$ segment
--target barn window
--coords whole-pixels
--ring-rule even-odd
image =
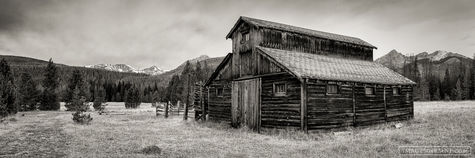
[[[217,88],[216,91],[216,96],[221,97],[223,96],[223,88]]]
[[[327,94],[339,94],[339,86],[336,84],[327,84],[326,90]]]
[[[249,31],[246,31],[241,33],[242,34],[241,43],[245,43],[245,42],[249,41],[249,37],[250,39],[249,35]]]
[[[372,87],[368,86],[366,87],[365,88],[365,94],[368,95],[375,95],[375,87]]]
[[[397,96],[401,94],[401,88],[399,87],[393,87],[393,95],[396,96]]]
[[[273,89],[275,97],[276,96],[284,96],[286,95],[287,87],[285,83],[274,83]]]

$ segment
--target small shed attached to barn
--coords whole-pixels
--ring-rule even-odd
[[[226,37],[232,39],[232,53],[228,54],[217,68],[205,85],[208,89],[208,118],[213,120],[230,122],[234,127],[245,126],[258,131],[262,128],[298,128],[306,131],[350,126],[365,125],[389,121],[409,119],[413,117],[413,87],[415,83],[401,75],[373,61],[373,51],[376,47],[358,38],[351,37],[318,31],[262,20],[241,16]]]

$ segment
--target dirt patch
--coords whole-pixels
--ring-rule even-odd
[[[66,156],[65,152],[67,148],[68,142],[71,137],[61,131],[60,125],[56,124],[52,126],[40,126],[27,125],[19,129],[10,132],[0,136],[1,143],[0,144],[0,157],[4,156],[7,157],[64,157]]]

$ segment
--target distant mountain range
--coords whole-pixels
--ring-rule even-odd
[[[154,76],[162,74],[169,71],[167,71],[162,69],[156,66],[152,66],[148,68],[141,69],[137,69],[129,65],[125,64],[98,64],[94,65],[89,65],[84,67],[89,68],[100,69],[119,72],[140,73],[146,74]],[[210,57],[206,55],[202,55],[198,57],[188,60],[191,64],[195,64],[198,62],[207,60],[211,59],[210,64],[215,64],[214,58],[210,58]],[[186,63],[187,62],[184,62],[176,68],[170,71],[168,74],[180,74],[183,69]],[[217,57],[219,63],[222,59],[222,57]],[[167,76],[169,75],[164,75]]]
[[[402,74],[404,70],[404,66],[410,65],[417,59],[418,62],[425,63],[418,66],[421,73],[425,65],[431,65],[433,71],[437,71],[437,74],[444,73],[447,68],[451,68],[457,66],[462,63],[468,66],[471,60],[471,58],[465,56],[460,54],[446,51],[439,50],[432,53],[424,52],[415,55],[407,56],[396,50],[391,50],[390,52],[383,56],[375,60],[375,62],[379,63],[393,70]]]
[[[142,73],[150,75],[158,75],[164,73],[165,71],[156,66],[148,67],[150,68],[141,69],[137,69],[129,65],[125,64],[96,64],[98,65],[94,65],[84,66],[88,68],[102,69],[111,71],[122,72],[138,73]]]

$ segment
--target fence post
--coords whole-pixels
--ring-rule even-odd
[[[180,109],[180,105],[181,107],[180,102],[181,101],[177,101],[177,113],[179,116]]]
[[[165,116],[163,117],[168,118],[169,104],[169,102],[167,102],[165,106]]]
[[[190,91],[191,87],[190,86],[190,74],[188,74],[187,89],[187,94],[184,112],[184,120],[187,120],[188,114],[188,107],[189,103]]]
[[[206,121],[206,116],[205,101],[204,103],[205,97],[204,99],[203,92],[204,88],[201,84],[200,89],[200,100],[201,108],[202,112],[201,110],[202,115],[201,117],[202,121]]]
[[[160,115],[159,114],[159,112],[158,107],[160,106],[155,106],[156,110],[156,116]]]

